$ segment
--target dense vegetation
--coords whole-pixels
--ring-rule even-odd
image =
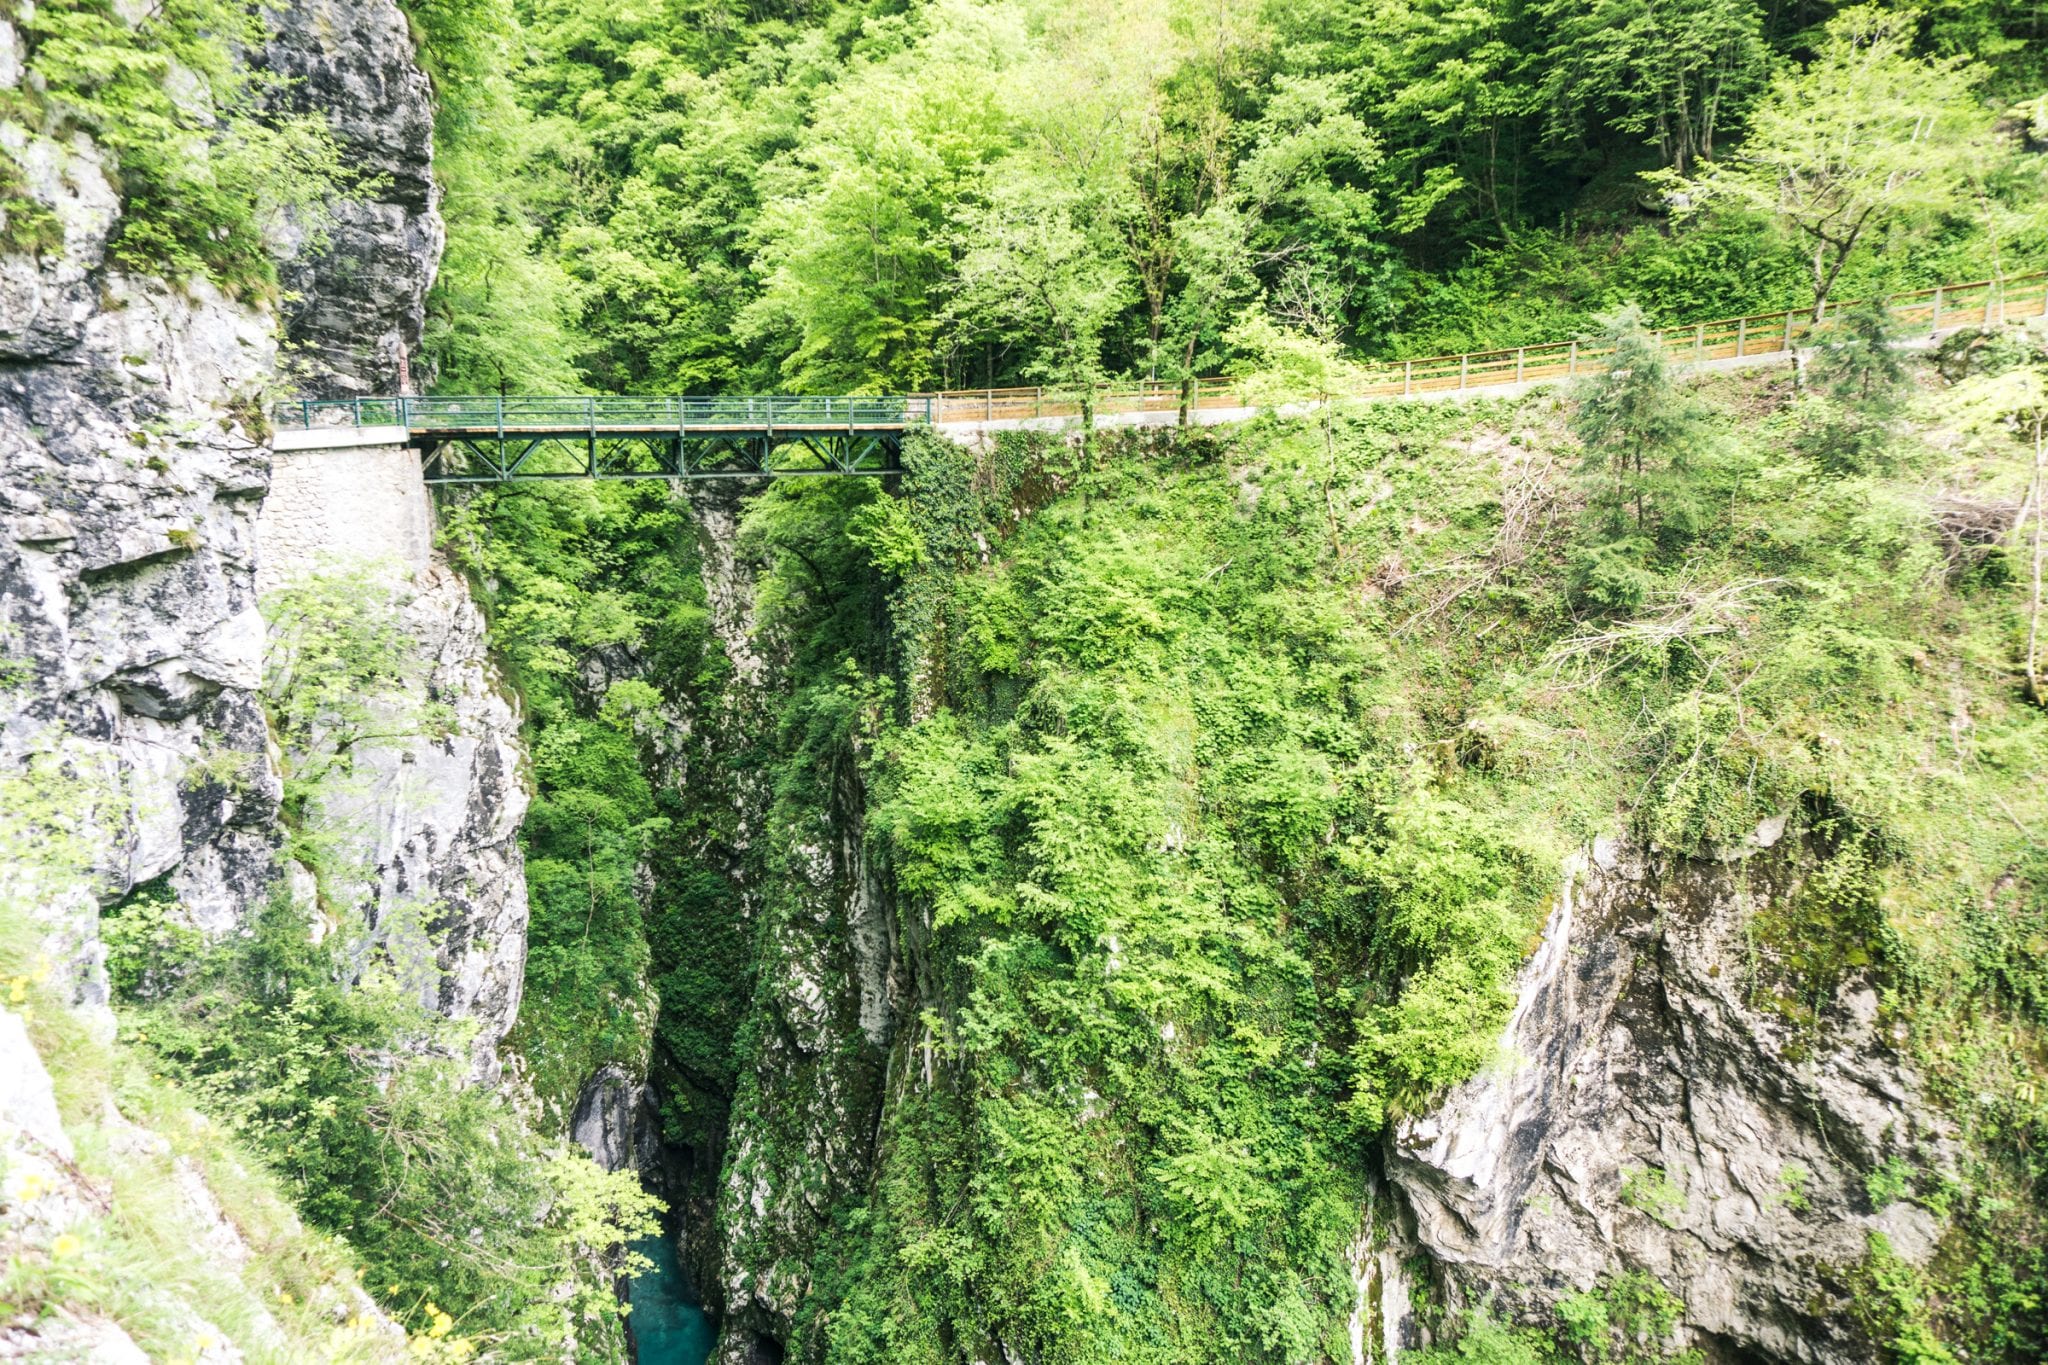
[[[1845,314],[1807,388],[1681,382],[1647,346],[1640,327],[2030,269],[2043,259],[2039,160],[2024,151],[2040,70],[2023,13],[1755,7],[1217,8],[1101,4],[816,6],[743,16],[705,5],[412,5],[440,85],[451,241],[428,340],[444,389],[847,390],[1248,371],[1275,396],[1341,394],[1354,359],[1609,331],[1628,359],[1581,393],[1470,413],[1332,409],[1317,421],[1084,448],[1019,436],[974,459],[919,445],[899,503],[858,485],[769,490],[745,514],[774,686],[740,719],[696,578],[701,517],[646,489],[518,490],[466,503],[459,525],[536,722],[535,967],[521,1044],[553,1103],[595,1062],[647,1063],[668,1094],[667,1136],[700,1156],[734,1123],[770,1148],[802,1139],[750,1070],[769,1038],[774,996],[798,830],[836,812],[849,757],[925,986],[889,1092],[873,1184],[837,1198],[818,1243],[736,1245],[740,1260],[809,1285],[786,1346],[801,1360],[1340,1358],[1354,1290],[1346,1263],[1383,1126],[1486,1062],[1564,853],[1618,823],[1672,851],[1706,850],[1789,808],[1829,860],[1813,894],[1758,921],[1757,1005],[1819,1031],[1815,1001],[1853,975],[1885,990],[1944,1094],[1987,1135],[1968,1170],[1887,1170],[1884,1195],[1935,1201],[1960,1231],[1929,1273],[1871,1248],[1867,1329],[1905,1359],[2027,1359],[2039,1349],[2043,1260],[2033,1092],[1999,1031],[2034,1027],[2023,924],[1967,908],[2030,888],[2042,725],[2029,706],[2018,532],[1929,537],[1922,481],[1939,468],[1973,507],[2032,505],[2023,453],[2000,443],[2026,409],[2025,356],[1996,348],[1958,388],[1894,364],[1877,314]],[[1651,1275],[1619,1275],[1520,1327],[1469,1319],[1456,1359],[1655,1360],[1682,1305]],[[1960,779],[1947,771],[1946,679],[1990,668]],[[770,785],[766,838],[730,827],[746,781]],[[1938,453],[1967,440],[1985,459],[1957,477]],[[1817,156],[1802,110],[1856,157]]]
[[[1852,312],[1798,394],[1781,378],[1694,384],[1662,366],[1629,315],[1611,321],[1626,362],[1577,393],[1462,410],[1382,406],[1213,434],[1105,438],[1095,457],[1054,437],[1008,436],[974,459],[942,440],[914,444],[900,502],[860,482],[770,488],[749,506],[740,545],[763,566],[756,640],[779,660],[761,744],[695,753],[692,785],[765,764],[778,828],[827,811],[835,765],[861,754],[868,826],[931,982],[890,1095],[874,1184],[841,1200],[818,1246],[748,1246],[752,1264],[794,1263],[811,1286],[788,1345],[795,1359],[937,1361],[1006,1344],[1036,1360],[1340,1358],[1353,1292],[1345,1265],[1382,1128],[1490,1059],[1518,966],[1572,846],[1621,826],[1672,851],[1707,850],[1791,809],[1823,861],[1807,893],[1758,917],[1754,1002],[1823,1040],[1826,999],[1849,978],[1878,985],[1942,1096],[1981,1138],[1964,1169],[1892,1165],[1872,1175],[1874,1200],[1923,1199],[1959,1229],[1939,1266],[1923,1274],[1872,1246],[1870,1330],[1909,1360],[2033,1358],[2045,1275],[2036,1081],[2006,1038],[2038,1027],[2039,829],[2048,728],[2029,699],[2027,543],[2008,519],[2038,487],[2031,423],[2043,358],[2020,343],[1976,338],[1936,371],[1903,365]],[[551,802],[637,790],[596,776],[628,735],[660,772],[660,710],[703,716],[730,683],[704,646],[701,598],[667,578],[696,555],[677,504],[644,489],[514,490],[466,509],[497,563],[546,569],[492,578],[512,657],[609,661],[565,711],[545,702],[537,745]],[[756,845],[749,862],[703,830],[675,842],[638,917],[662,976],[655,1074],[680,1087],[669,1136],[694,1147],[727,1108],[758,1137],[783,1123],[747,1071],[761,1037],[730,1021],[737,977],[674,972],[698,942],[743,961],[772,989],[787,844]],[[1457,1359],[1655,1359],[1681,1304],[1651,1276],[1624,1276],[1565,1302],[1531,1333],[1477,1318]],[[646,996],[595,958],[572,990],[535,978],[536,1045],[589,1044]],[[734,866],[768,871],[750,945],[690,906],[735,907]],[[581,892],[545,922],[537,876],[536,941],[598,945]],[[603,635],[544,603],[604,602]],[[1952,687],[1969,692],[1967,735],[1953,730]],[[570,736],[584,757],[564,767],[550,746]],[[531,847],[559,846],[545,819]]]
[[[153,887],[112,908],[103,927],[122,1011],[124,1092],[168,1106],[167,1075],[357,1258],[429,1355],[616,1356],[618,1241],[651,1225],[647,1199],[552,1141],[581,1081],[609,1062],[652,1075],[707,1210],[732,1128],[794,1143],[757,1075],[809,835],[855,802],[919,980],[894,1056],[871,1181],[819,1197],[820,1237],[735,1250],[806,1285],[786,1346],[801,1361],[1341,1359],[1379,1137],[1487,1062],[1566,853],[1619,828],[1676,856],[1707,851],[1788,810],[1813,864],[1801,894],[1756,916],[1749,999],[1822,1043],[1834,991],[1867,982],[1967,1142],[1961,1164],[1870,1171],[1871,1205],[1912,1198],[1949,1220],[1940,1256],[1916,1269],[1875,1240],[1852,1276],[1867,1331],[1901,1361],[2032,1361],[2048,1350],[2047,1110],[2034,1063],[2048,1018],[2041,548],[2047,367],[2037,336],[1974,335],[1932,364],[1902,362],[1874,310],[1844,310],[1805,375],[1695,381],[1667,369],[1643,327],[2022,271],[2046,263],[2040,6],[1965,0],[1917,8],[1712,0],[1389,5],[790,0],[409,0],[436,87],[448,238],[425,346],[446,390],[840,391],[1243,372],[1272,396],[1330,398],[1314,416],[1098,441],[1015,433],[973,452],[919,438],[899,486],[835,480],[735,499],[623,484],[506,489],[444,505],[447,550],[471,576],[526,714],[537,796],[524,836],[533,916],[517,1055],[537,1116],[464,1084],[466,1039],[418,1005],[419,922],[342,927],[283,895],[235,938],[205,945]],[[259,5],[46,0],[18,17],[31,83],[6,95],[10,125],[99,143],[124,202],[120,263],[263,290],[274,223],[348,181],[317,123],[276,117],[230,57],[260,37]],[[283,767],[286,852],[324,887],[343,877],[318,812],[416,677],[391,594],[363,580],[312,580],[271,601],[270,719]],[[1355,360],[1598,331],[1622,358],[1574,392],[1461,409],[1343,404]],[[1423,1306],[1462,1361],[1655,1361],[1682,1306],[1652,1275],[1628,1273],[1515,1324]],[[761,688],[737,675],[713,605],[707,529],[730,517],[754,594]],[[28,164],[0,142],[0,248],[47,251],[59,226],[20,195]],[[8,1303],[58,1302],[60,1266],[40,1251],[9,1270]],[[1623,1199],[1650,1210],[1671,1194],[1647,1174]],[[6,974],[29,981],[29,949],[0,944]]]
[[[413,0],[443,100],[441,140],[452,246],[434,302],[433,351],[452,390],[852,391],[1013,382],[1084,386],[1106,375],[1217,374],[1241,357],[1227,333],[1248,306],[1371,355],[1426,353],[1561,338],[1628,300],[1667,324],[1812,303],[1816,272],[1837,298],[2016,271],[2041,262],[2040,195],[2011,151],[2022,123],[2042,124],[2038,11],[1996,0],[1885,9],[1727,0],[1449,5],[1127,3],[1122,0],[729,4],[703,0]],[[1810,187],[1796,204],[1754,190],[1787,165]],[[1858,147],[1853,166],[1828,162],[1834,145]]]

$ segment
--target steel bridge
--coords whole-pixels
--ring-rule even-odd
[[[933,402],[923,397],[404,397],[290,401],[273,410],[277,426],[316,431],[331,427],[384,428],[421,452],[424,478],[431,485],[562,479],[720,479],[822,475],[881,476],[899,471],[905,431],[933,420]]]

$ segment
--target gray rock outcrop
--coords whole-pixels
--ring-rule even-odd
[[[1811,855],[1775,845],[1782,830],[1769,821],[1751,847],[1724,861],[1658,862],[1631,846],[1606,840],[1572,866],[1540,948],[1523,970],[1502,1066],[1457,1087],[1436,1111],[1402,1121],[1387,1144],[1387,1172],[1454,1306],[1493,1302],[1543,1318],[1557,1299],[1625,1273],[1649,1273],[1685,1304],[1673,1346],[1700,1348],[1706,1361],[1852,1362],[1874,1358],[1851,1313],[1849,1271],[1865,1258],[1872,1234],[1882,1234],[1901,1258],[1918,1263],[1930,1255],[1942,1228],[1932,1213],[1909,1201],[1873,1208],[1863,1176],[1893,1155],[1941,1167],[1950,1141],[1930,1115],[1866,984],[1851,975],[1823,1011],[1820,1029],[1754,1006],[1749,917],[1766,896],[1787,894]]]
[[[619,1066],[604,1066],[584,1084],[569,1120],[569,1136],[607,1171],[655,1169],[661,1157],[654,1093],[646,1083]]]
[[[445,240],[433,167],[433,92],[415,57],[405,17],[393,1],[295,0],[276,13],[273,37],[258,61],[286,80],[279,97],[291,108],[323,114],[350,169],[363,178],[357,192],[329,203],[322,223],[299,226],[292,235],[280,273],[287,296],[285,323],[297,385],[314,397],[418,392],[430,376],[412,372],[427,300]]]
[[[266,760],[266,730],[257,698],[264,636],[254,586],[256,506],[268,486],[269,454],[242,421],[276,356],[268,317],[199,281],[179,290],[111,268],[107,250],[119,207],[100,159],[84,142],[61,143],[6,125],[10,151],[29,172],[25,190],[63,223],[61,247],[0,258],[0,612],[8,668],[0,692],[0,763],[20,772],[39,751],[94,789],[87,842],[103,890],[111,896],[166,874],[194,903],[246,902],[267,880],[278,791]],[[74,896],[43,903],[80,998],[98,999],[96,906]],[[64,800],[53,777],[36,799]]]

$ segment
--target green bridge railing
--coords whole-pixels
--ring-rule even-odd
[[[696,397],[585,396],[581,397],[402,396],[288,401],[273,408],[273,424],[286,430],[326,426],[400,426],[416,432],[486,433],[552,431],[748,431],[796,428],[900,427],[931,422],[936,403],[929,397],[879,396],[758,396]]]

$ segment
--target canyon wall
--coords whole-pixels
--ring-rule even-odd
[[[527,799],[516,708],[489,662],[482,617],[463,580],[432,551],[432,510],[411,451],[274,449],[264,406],[279,394],[391,391],[407,379],[442,241],[432,170],[432,94],[393,0],[355,6],[308,0],[282,7],[257,62],[287,79],[282,99],[326,115],[346,163],[368,177],[311,224],[290,226],[278,239],[285,310],[229,297],[201,278],[173,285],[120,267],[109,255],[121,208],[103,159],[87,141],[0,128],[30,196],[62,224],[62,245],[0,256],[0,625],[10,663],[0,701],[0,758],[54,754],[96,789],[97,897],[49,907],[80,1000],[104,1000],[96,931],[97,909],[161,878],[197,926],[217,935],[244,923],[282,877],[303,889],[304,875],[282,867],[281,784],[261,701],[266,636],[257,598],[308,571],[387,572],[401,581],[404,619],[427,667],[410,700],[448,717],[429,734],[393,737],[357,756],[361,780],[314,812],[340,842],[338,862],[356,868],[322,898],[375,935],[399,909],[422,922],[420,991],[447,1015],[477,1018],[476,1071],[495,1075],[495,1046],[516,1016],[524,952],[525,885],[516,835]],[[14,28],[0,23],[0,80],[21,80],[23,51]]]
[[[1776,819],[1722,859],[1657,856],[1624,840],[1602,840],[1572,863],[1540,946],[1524,967],[1499,1063],[1456,1089],[1433,1111],[1401,1120],[1385,1143],[1387,1174],[1399,1197],[1398,1241],[1428,1257],[1432,1278],[1449,1304],[1544,1315],[1561,1299],[1646,1273],[1683,1303],[1670,1344],[1710,1361],[1856,1362],[1878,1354],[1856,1312],[1856,1273],[1875,1237],[1909,1265],[1927,1261],[1945,1228],[1921,1203],[1874,1200],[1867,1178],[1889,1160],[1953,1170],[1953,1134],[1926,1101],[1868,971],[1849,970],[1826,990],[1812,1020],[1772,1008],[1757,913],[1795,894],[1818,854]],[[1390,1315],[1394,1341],[1420,1339],[1398,1304]]]

